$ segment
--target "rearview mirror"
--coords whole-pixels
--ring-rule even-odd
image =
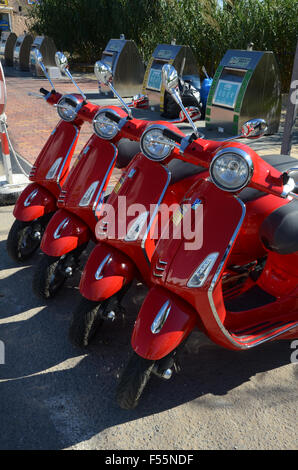
[[[103,83],[107,85],[111,84],[113,79],[113,74],[111,69],[110,66],[101,61],[97,61],[95,64],[94,68],[94,72],[98,81]]]
[[[179,90],[179,81],[178,74],[176,70],[173,66],[169,64],[165,64],[162,68],[162,82],[166,91],[171,94],[175,93],[173,92]]]
[[[268,128],[267,122],[263,119],[254,119],[248,121],[244,123],[241,129],[241,136],[245,138],[252,139],[256,139],[261,137],[264,135]]]
[[[65,72],[65,71],[68,67],[68,61],[66,57],[63,53],[58,51],[58,52],[55,53],[55,61],[58,68],[59,68],[61,72]]]
[[[38,48],[37,50],[36,47],[33,51],[33,54],[35,59],[37,63],[39,63],[43,62],[43,57],[41,53]]]

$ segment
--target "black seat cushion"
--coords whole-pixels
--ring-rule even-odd
[[[276,154],[272,155],[265,155],[260,157],[265,161],[272,166],[281,172],[283,172],[289,169],[294,167],[298,167],[298,160],[294,158],[287,155],[281,155]],[[249,187],[244,189],[239,193],[238,197],[245,203],[255,200],[265,195],[265,193]],[[298,171],[297,174],[293,174],[292,176],[298,183]]]
[[[118,142],[117,146],[118,148],[118,154],[116,163],[115,167],[120,169],[126,167],[137,153],[140,152],[140,143],[138,142],[132,141],[128,139],[122,139]]]
[[[265,247],[280,254],[290,254],[298,251],[298,200],[294,200],[274,211],[263,221],[260,230],[260,237]]]
[[[171,173],[171,184],[177,183],[179,181],[187,177],[189,177],[200,173],[207,170],[205,168],[177,159],[173,159],[167,166]]]

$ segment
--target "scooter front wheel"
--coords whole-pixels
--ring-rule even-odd
[[[21,262],[26,260],[30,258],[35,252],[38,249],[44,228],[44,224],[37,219],[37,220],[30,222],[24,222],[19,220],[15,220],[9,232],[6,244],[8,254],[14,261]]]
[[[124,409],[132,409],[136,407],[143,392],[150,378],[156,363],[156,361],[145,359],[139,356],[134,352],[123,373],[117,388],[116,395],[116,400],[119,406]]]
[[[82,298],[73,316],[69,331],[69,338],[71,342],[74,346],[82,348],[86,348],[89,344],[94,336],[101,326],[103,322],[102,311],[102,304],[98,302],[89,300],[85,298]]]

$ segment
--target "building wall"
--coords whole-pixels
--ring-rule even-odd
[[[13,11],[11,17],[12,27],[12,31],[19,35],[23,33],[27,30],[25,14],[28,8],[30,8],[34,7],[33,5],[29,5],[27,0],[7,0],[8,6],[9,7],[13,8]],[[0,0],[0,5],[5,3],[5,0]]]

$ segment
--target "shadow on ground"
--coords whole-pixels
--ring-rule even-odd
[[[130,356],[130,337],[136,315],[146,292],[144,286],[135,284],[124,300],[127,311],[127,322],[117,321],[105,325],[96,338],[89,352],[76,349],[68,342],[68,330],[71,313],[79,301],[80,296],[77,288],[79,273],[53,302],[46,303],[33,295],[31,289],[32,270],[38,259],[38,255],[27,265],[15,270],[15,266],[5,254],[4,242],[0,242],[1,272],[6,269],[7,277],[1,277],[0,339],[5,342],[6,364],[0,366],[0,386],[1,396],[0,409],[2,428],[0,442],[0,449],[61,449],[81,443],[111,427],[165,411],[191,401],[198,407],[208,405],[203,398],[209,394],[223,397],[231,390],[248,381],[257,374],[278,368],[289,363],[289,342],[275,342],[247,352],[233,352],[217,347],[199,333],[193,334],[181,356],[182,372],[171,380],[170,384],[154,377],[148,386],[138,409],[129,412],[119,409],[115,403],[114,396],[119,374]],[[282,385],[277,390],[282,393]]]

